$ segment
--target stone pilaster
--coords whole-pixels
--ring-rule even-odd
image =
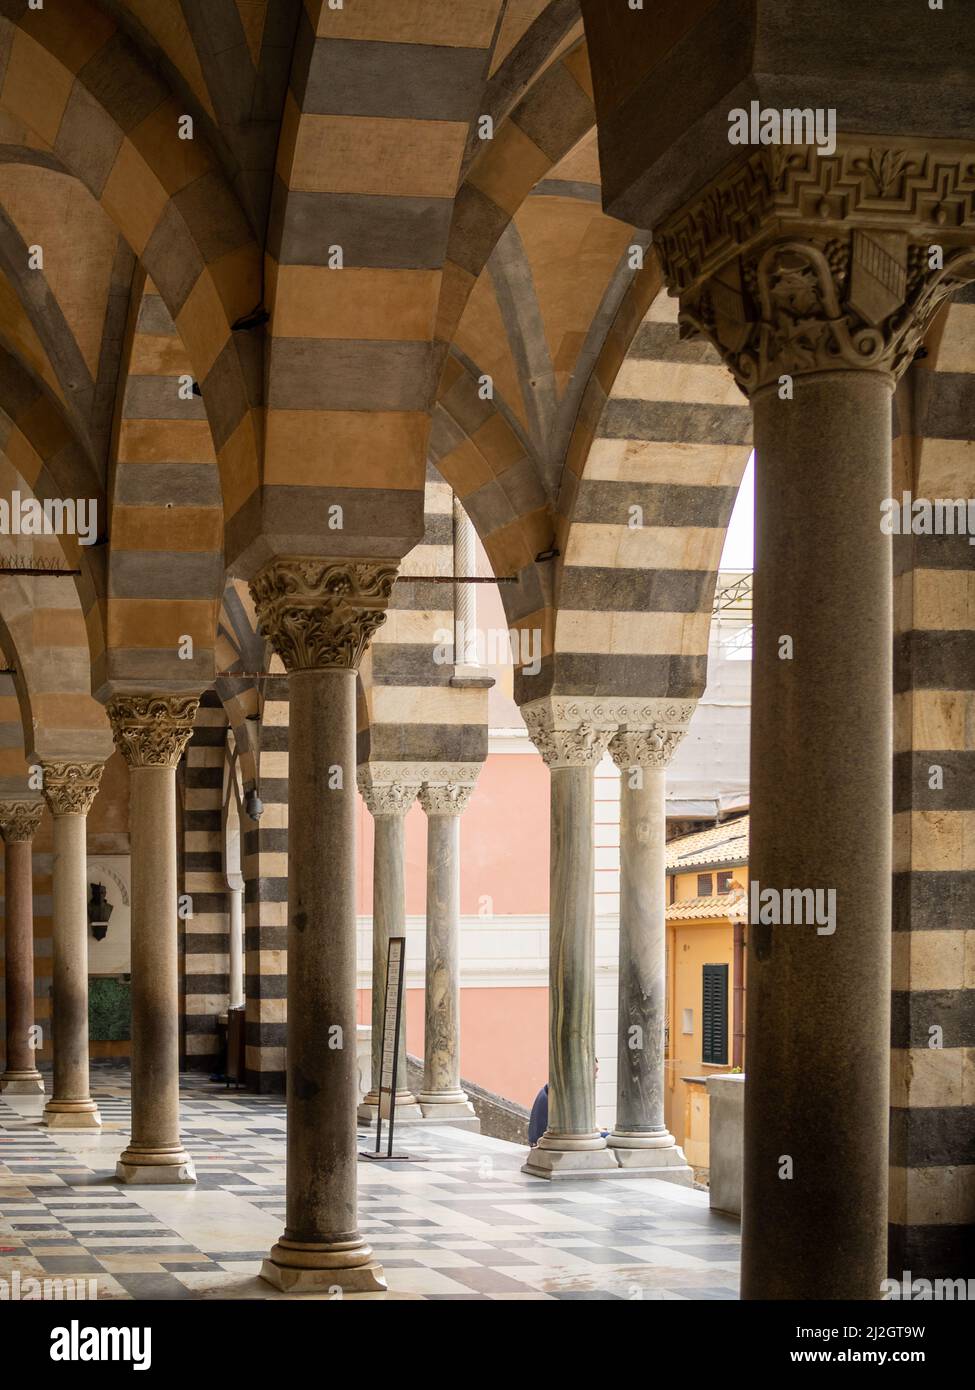
[[[358,780],[361,793],[374,820],[374,844],[371,1030],[372,1074],[370,1090],[359,1106],[359,1118],[370,1123],[376,1120],[380,1106],[378,1086],[381,1062],[388,948],[390,936],[405,936],[405,817],[420,791],[419,783],[405,781],[375,782],[367,765],[359,769]],[[406,1021],[406,994],[405,989],[397,1044],[396,1075],[396,1119],[421,1117],[420,1107],[407,1082]],[[388,1097],[383,1099],[383,1116],[388,1119]]]
[[[666,930],[666,771],[686,727],[653,724],[642,727],[627,727],[614,734],[609,751],[620,772],[620,905],[618,998],[617,1102],[616,1123],[607,1141],[622,1168],[682,1183],[692,1183],[693,1173],[665,1124]]]
[[[840,135],[833,156],[809,147],[764,147],[745,155],[657,229],[654,237],[685,335],[704,333],[718,350],[753,405],[756,457],[750,878],[766,909],[748,927],[746,1100],[742,1296],[760,1299],[877,1299],[886,1273],[891,903],[891,542],[881,529],[882,502],[891,495],[891,400],[895,382],[911,363],[934,316],[952,292],[975,277],[975,146],[934,140],[923,146]],[[774,905],[795,888],[820,894],[823,918],[787,926]]]
[[[397,568],[387,560],[332,561],[309,557],[285,557],[266,564],[250,586],[263,632],[289,672],[290,710],[289,755],[288,1094],[287,1210],[285,1231],[264,1262],[261,1276],[281,1289],[314,1291],[337,1285],[349,1291],[384,1290],[383,1272],[356,1226],[357,1150],[355,839],[355,683],[357,666],[374,632],[383,622]]]
[[[537,1147],[531,1150],[523,1171],[547,1179],[618,1167],[595,1122],[595,946],[594,919],[593,774],[607,747],[612,730],[591,723],[591,711],[571,703],[543,699],[522,708],[528,732],[551,772],[551,791],[549,953],[549,1124]]]
[[[427,817],[427,883],[424,1060],[424,1081],[419,1100],[423,1115],[428,1118],[470,1119],[475,1111],[460,1083],[460,819],[474,790],[473,783],[423,784],[419,801]]]
[[[177,914],[176,768],[192,735],[200,698],[195,694],[124,694],[115,695],[106,705],[115,743],[129,767],[130,799],[132,1001],[132,1129],[129,1143],[117,1162],[116,1177],[129,1184],[194,1183],[194,1165],[180,1138],[179,1105],[179,998]]]
[[[103,764],[95,762],[43,762],[43,792],[53,818],[53,1092],[44,1109],[44,1123],[49,1127],[76,1129],[101,1127],[101,1117],[90,1094],[88,1028],[88,996],[86,819],[99,787]]]
[[[44,1094],[44,1082],[35,1065],[33,1034],[34,1018],[32,840],[42,817],[44,804],[40,797],[0,801],[0,829],[4,842],[5,872],[5,941],[4,946],[6,1061],[0,1087],[7,1094]]]

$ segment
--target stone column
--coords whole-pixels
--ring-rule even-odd
[[[671,288],[681,293],[681,325],[710,337],[753,404],[756,450],[753,699],[751,747],[751,830],[742,1296],[754,1299],[878,1299],[886,1272],[891,883],[891,542],[881,522],[891,489],[891,396],[940,304],[975,272],[970,149],[946,144],[936,157],[840,139],[833,157],[807,148],[748,153],[654,235]]]
[[[242,1007],[245,1002],[244,979],[243,924],[243,898],[244,888],[243,879],[238,875],[230,875],[228,879],[227,897],[228,907],[228,1002],[230,1008]]]
[[[598,728],[574,712],[574,703],[543,700],[524,706],[522,712],[531,737],[551,772],[549,952],[549,1126],[536,1148],[531,1151],[523,1171],[546,1178],[587,1170],[613,1170],[618,1165],[595,1123],[595,937],[594,912],[593,773],[609,742],[611,730]]]
[[[460,1083],[460,971],[459,967],[460,895],[460,818],[469,801],[474,785],[426,784],[420,792],[420,801],[427,818],[427,872],[424,1081],[419,1100],[424,1117],[435,1119],[475,1117],[474,1109]]]
[[[359,1106],[359,1118],[372,1123],[379,1113],[378,1079],[380,1075],[389,937],[406,935],[405,918],[404,840],[405,817],[419,790],[419,785],[402,782],[374,783],[366,766],[359,772],[359,786],[374,821],[371,1030],[372,1079],[370,1089]],[[421,1118],[420,1107],[408,1084],[406,1056],[406,1003],[405,991],[397,1049],[396,1119]],[[383,1101],[383,1116],[388,1116],[388,1098]]]
[[[128,764],[130,789],[132,1024],[132,1138],[117,1163],[116,1178],[133,1184],[194,1183],[194,1166],[181,1141],[179,1119],[179,1011],[176,810],[175,770],[192,733],[199,700],[197,695],[118,694],[106,706],[116,745]]]
[[[32,841],[43,812],[43,802],[39,797],[0,802],[0,827],[5,847],[5,998],[6,1056],[5,1069],[0,1079],[0,1088],[7,1094],[44,1094],[44,1082],[36,1067],[33,1037],[34,1011]]]
[[[263,635],[269,638],[289,673],[290,705],[289,753],[288,1108],[286,1230],[262,1266],[262,1276],[279,1288],[300,1291],[340,1287],[349,1291],[383,1290],[383,1272],[356,1226],[357,1143],[355,818],[356,814],[355,697],[356,671],[370,639],[383,620],[397,568],[388,561],[291,557],[272,560],[250,584]]]
[[[44,1110],[44,1123],[49,1127],[77,1129],[100,1128],[101,1117],[91,1096],[89,1080],[86,819],[99,785],[103,764],[87,762],[44,762],[44,795],[53,817],[53,1093]]]
[[[666,930],[666,770],[685,729],[655,725],[648,728],[623,728],[613,737],[609,750],[621,773],[620,864],[620,908],[618,998],[617,1101],[616,1123],[607,1141],[622,1168],[638,1168],[648,1175],[691,1184],[694,1175],[664,1120],[666,999],[665,992]],[[673,711],[687,719],[693,705]]]

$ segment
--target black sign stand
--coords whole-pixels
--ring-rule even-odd
[[[378,1098],[376,1144],[375,1151],[360,1151],[360,1157],[371,1160],[412,1160],[412,1155],[393,1151],[398,1062],[398,1041],[402,1017],[405,970],[406,937],[389,937],[387,955],[386,984],[380,1057],[380,1073],[376,1089]],[[389,1095],[389,1127],[387,1151],[382,1153],[382,1108],[384,1092]]]

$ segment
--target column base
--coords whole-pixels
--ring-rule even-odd
[[[653,1177],[689,1186],[693,1184],[693,1172],[682,1150],[676,1143],[672,1135],[666,1132],[650,1135],[615,1130],[607,1137],[607,1143],[621,1168],[640,1176]]]
[[[121,1155],[116,1166],[116,1177],[119,1181],[132,1185],[191,1184],[196,1182],[195,1169],[191,1158],[182,1148],[151,1150],[128,1147]]]
[[[476,1112],[465,1092],[459,1090],[455,1092],[432,1093],[421,1092],[417,1098],[423,1117],[430,1119],[476,1117]]]
[[[3,1073],[0,1077],[0,1091],[12,1095],[24,1095],[45,1094],[44,1080],[37,1070],[27,1070],[17,1071],[11,1070]]]
[[[412,1119],[421,1119],[423,1115],[419,1104],[411,1092],[397,1093],[396,1099],[395,1116],[396,1122]],[[367,1095],[357,1108],[357,1118],[362,1122],[374,1124],[379,1114],[378,1099],[373,1095]],[[388,1099],[383,1100],[383,1120],[388,1122],[389,1114]]]
[[[530,1175],[547,1179],[584,1178],[618,1170],[616,1159],[600,1135],[554,1136],[545,1135],[536,1148],[530,1150],[528,1158],[521,1171]]]
[[[332,1244],[302,1243],[282,1237],[262,1263],[260,1277],[281,1291],[299,1293],[322,1293],[338,1287],[343,1293],[386,1292],[387,1286],[382,1265],[373,1259],[372,1249],[361,1238]]]
[[[45,1105],[42,1118],[43,1124],[49,1128],[68,1129],[86,1129],[101,1128],[102,1122],[96,1103],[91,1099],[79,1101],[60,1100],[52,1098]]]

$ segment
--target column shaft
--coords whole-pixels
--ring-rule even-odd
[[[374,814],[373,905],[373,926],[371,1012],[372,1085],[363,1102],[363,1118],[373,1119],[379,1103],[378,1081],[380,1073],[386,988],[387,946],[391,937],[405,936],[405,821],[403,813]],[[406,1000],[405,989],[397,1045],[397,1066],[396,1112],[399,1117],[420,1117],[417,1101],[408,1084],[406,1053]],[[388,1098],[384,1098],[384,1115],[388,1115]]]
[[[181,1141],[179,1129],[178,972],[175,766],[130,766],[130,831],[132,878],[131,937],[132,973],[132,1139],[117,1163],[117,1177],[125,1182],[195,1182],[194,1166]]]
[[[230,1008],[242,1007],[245,1001],[244,986],[243,925],[243,889],[232,886],[228,888],[228,932],[229,936],[228,965],[228,999]]]
[[[32,890],[32,845],[29,839],[7,839],[5,843],[5,948],[6,1062],[0,1085],[8,1094],[35,1094],[44,1092],[43,1081],[36,1067],[32,1036],[34,1013],[33,913]]]
[[[431,814],[428,810],[424,1068],[424,1086],[419,1099],[424,1116],[471,1116],[475,1112],[460,1084],[460,986],[459,963],[460,890],[459,870],[460,814]]]
[[[296,669],[290,673],[289,790],[288,1064],[287,1211],[285,1233],[264,1263],[262,1275],[282,1288],[322,1288],[336,1282],[349,1289],[383,1289],[382,1275],[356,1225],[357,1176],[356,1109],[358,1087],[356,1057],[355,777],[355,671],[350,669]],[[335,783],[335,768],[342,770],[342,786]]]
[[[615,1127],[608,1140],[621,1166],[646,1168],[671,1180],[690,1182],[693,1176],[664,1120],[666,903],[666,767],[628,763],[624,747],[620,755],[613,753],[621,767],[620,877],[620,913],[618,999],[617,1107]]]
[[[755,394],[756,494],[756,560],[751,772],[751,880],[753,915],[757,892],[797,889],[835,891],[835,933],[817,926],[751,923],[748,944],[746,1115],[742,1293],[747,1298],[877,1299],[886,1270],[891,870],[891,549],[880,528],[881,501],[890,494],[891,380],[884,373],[849,370],[794,377],[794,400],[780,400],[775,385]]]
[[[44,1110],[44,1121],[51,1128],[89,1128],[101,1126],[100,1114],[90,1095],[89,1062],[86,835],[87,812],[53,813],[53,1093]]]

